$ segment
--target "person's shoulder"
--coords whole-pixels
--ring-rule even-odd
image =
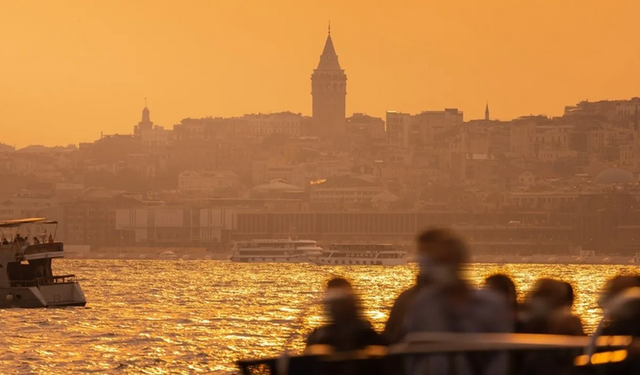
[[[421,310],[426,306],[433,306],[437,304],[437,302],[442,300],[441,292],[438,288],[431,286],[427,286],[417,289],[415,292],[413,300],[413,306]]]
[[[584,335],[584,331],[582,321],[579,317],[574,315],[570,313],[564,313],[553,316],[550,322],[550,330],[552,333],[564,335]]]
[[[506,298],[501,294],[495,291],[487,289],[479,289],[474,291],[474,296],[477,301],[484,304],[491,305],[503,305],[507,303]]]
[[[409,288],[401,292],[396,298],[393,303],[393,309],[402,309],[409,305],[414,299],[420,289],[415,284]]]
[[[415,294],[418,289],[417,285],[414,285],[403,291],[398,295],[397,300],[399,300],[409,298],[413,295]]]
[[[474,295],[473,304],[483,316],[489,316],[508,314],[509,308],[509,304],[507,298],[503,295],[495,291],[483,289],[474,291]]]
[[[322,326],[314,329],[310,333],[307,338],[307,345],[310,345],[321,344],[325,342],[327,335],[328,326]]]

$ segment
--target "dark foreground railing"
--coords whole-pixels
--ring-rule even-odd
[[[242,360],[237,362],[243,375],[255,374],[274,375],[312,375],[321,374],[340,375],[344,374],[357,375],[363,374],[382,375],[402,375],[407,373],[404,367],[406,358],[417,356],[424,357],[438,355],[450,356],[462,353],[492,353],[507,352],[512,355],[535,354],[544,359],[555,353],[566,360],[561,374],[594,374],[594,367],[597,367],[595,374],[605,374],[640,373],[640,342],[628,336],[600,336],[596,341],[597,352],[590,356],[582,353],[593,338],[570,336],[518,334],[461,334],[417,333],[407,336],[405,342],[388,347],[370,347],[360,351],[337,353],[332,353],[329,347],[321,346],[309,348],[308,353],[304,355],[286,356],[253,360]],[[545,375],[559,375],[558,368],[548,368]],[[474,373],[482,374],[482,370]]]

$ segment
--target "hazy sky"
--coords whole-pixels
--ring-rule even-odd
[[[463,109],[466,119],[482,117],[488,99],[492,117],[506,119],[525,114],[562,114],[563,106],[582,100],[625,98],[640,95],[640,57],[638,17],[640,1],[552,0],[519,1],[505,0],[417,0],[413,1],[277,0],[185,0],[0,1],[0,142],[22,146],[32,143],[52,145],[95,140],[101,133],[130,133],[139,119],[146,95],[154,123],[169,127],[186,117],[241,115],[245,113],[289,110],[306,114],[311,113],[310,76],[317,63],[326,37],[327,22],[331,19],[332,33],[341,64],[348,76],[347,113],[362,112],[383,117],[386,110],[414,112],[452,107]]]

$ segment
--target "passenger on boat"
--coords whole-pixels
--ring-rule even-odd
[[[611,300],[618,296],[623,292],[628,289],[635,287],[640,287],[640,277],[636,276],[624,275],[620,275],[608,280],[604,287],[600,297],[598,301],[598,305],[604,310],[606,310]]]
[[[492,290],[476,290],[463,278],[463,265],[468,262],[468,250],[463,240],[453,232],[443,229],[431,229],[421,235],[421,250],[419,255],[420,273],[429,279],[429,284],[417,292],[413,303],[409,308],[405,325],[407,333],[419,332],[484,333],[503,333],[512,332],[513,324],[506,299],[501,295]],[[425,374],[436,375],[454,373],[463,375],[472,374],[483,374],[504,375],[508,373],[509,360],[506,351],[496,353],[463,353],[448,355],[417,355],[406,358],[407,374]]]
[[[53,244],[54,242],[54,240],[51,234],[50,234],[48,238],[48,243]]]
[[[44,269],[42,266],[37,266],[34,272],[34,276],[36,280],[40,279],[44,277]]]
[[[514,281],[509,276],[502,274],[495,274],[486,278],[484,282],[484,287],[495,291],[506,297],[510,307],[512,319],[514,320],[514,333],[524,333],[524,323],[520,317],[520,306],[517,300],[517,288]],[[522,368],[524,358],[521,352],[512,352],[509,354],[510,368],[510,373],[514,374],[518,374]]]
[[[2,240],[2,244],[5,245],[9,245],[9,241],[6,239],[7,238],[3,236]]]
[[[501,294],[507,299],[514,322],[514,331],[517,333],[523,331],[523,323],[521,319],[519,319],[519,313],[520,307],[517,298],[517,288],[514,281],[508,276],[504,274],[495,274],[488,277],[484,280],[484,287]]]
[[[572,314],[573,296],[573,288],[568,283],[552,279],[539,279],[525,304],[523,313],[524,323],[524,333],[568,335],[579,336],[584,335],[581,319]],[[550,353],[545,351],[532,351],[522,355],[519,362],[522,367],[517,369],[516,373],[526,375],[569,374],[573,368],[573,360],[579,352],[568,350]]]
[[[24,242],[26,240],[22,237],[21,237],[19,233],[17,233],[15,238],[15,242],[20,243]]]
[[[313,352],[313,346],[317,345],[330,346],[335,351],[350,351],[363,349],[369,346],[383,346],[387,344],[386,340],[374,330],[370,323],[361,316],[361,310],[358,299],[351,285],[347,280],[340,278],[334,278],[328,282],[324,300],[326,312],[329,318],[329,323],[314,330],[309,336],[306,343],[306,352]]]
[[[607,318],[603,325],[599,326],[596,335],[612,336],[617,335],[632,336],[636,338],[640,338],[640,279],[635,276],[618,276],[608,282],[599,303],[603,309]],[[640,360],[636,359],[620,362],[622,363],[609,364],[603,367],[601,373],[609,375],[640,374]]]
[[[406,333],[404,324],[408,312],[413,303],[418,291],[431,283],[430,279],[430,275],[424,272],[419,272],[416,280],[416,284],[404,291],[396,298],[385,326],[384,335],[391,344],[401,341]],[[429,244],[428,241],[429,237],[425,236],[426,232],[420,234],[416,239],[418,254],[427,253]]]
[[[34,246],[35,244],[39,244],[40,243],[39,239],[35,236],[33,238],[33,242]]]
[[[552,334],[573,335],[584,335],[582,323],[579,317],[572,314],[571,310],[573,305],[574,294],[571,285],[565,282],[552,279],[541,279],[537,282],[524,307],[522,317],[524,321],[524,333]]]

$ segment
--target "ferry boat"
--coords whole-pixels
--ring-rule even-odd
[[[264,240],[257,240],[237,242],[232,249],[232,254],[229,259],[233,262],[273,262],[304,263],[309,262],[311,258],[321,255],[324,250],[313,240],[275,239],[266,239]]]
[[[169,260],[174,260],[178,259],[178,257],[173,251],[167,250],[159,253],[158,253],[157,257],[160,259]]]
[[[320,264],[345,265],[385,265],[390,266],[407,264],[407,252],[399,249],[390,244],[372,244],[334,243],[318,257],[312,259],[313,263]]]
[[[53,259],[64,258],[64,248],[62,242],[55,242],[55,232],[47,234],[46,230],[39,233],[31,232],[34,227],[43,228],[48,225],[57,225],[57,221],[48,221],[43,218],[29,218],[27,219],[13,220],[0,223],[0,230],[2,237],[0,244],[0,308],[32,308],[74,306],[85,306],[86,302],[84,293],[76,279],[75,275],[54,275],[51,267]],[[21,232],[27,235],[22,237]]]

